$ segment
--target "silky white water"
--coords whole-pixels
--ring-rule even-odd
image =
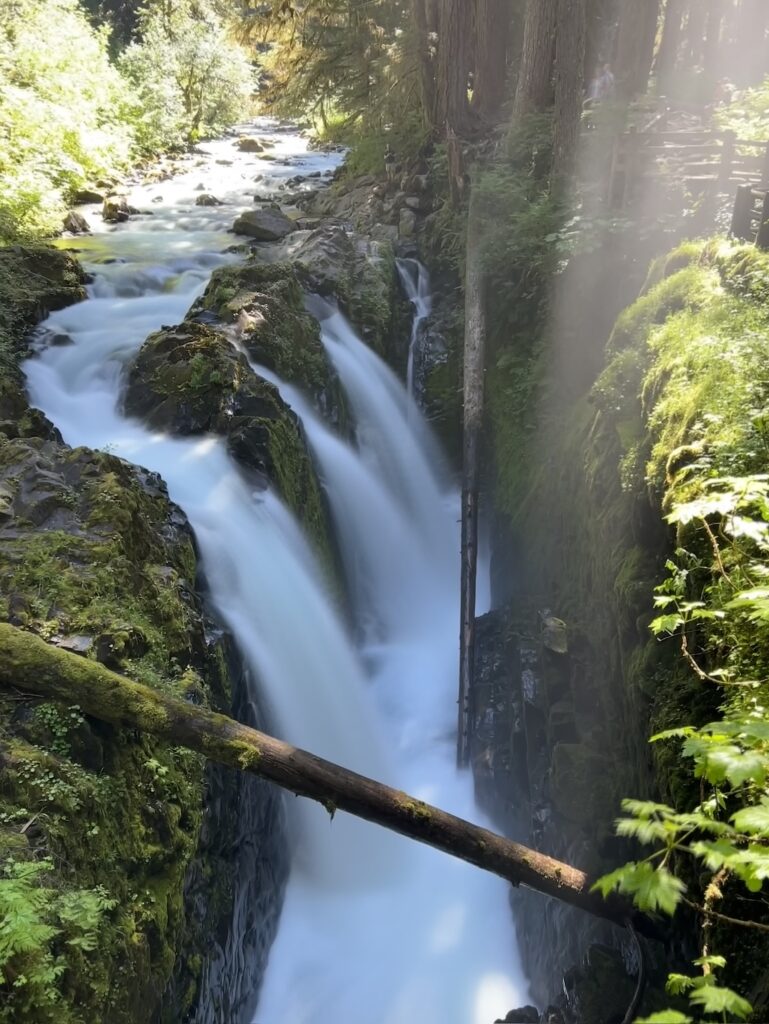
[[[413,397],[414,390],[415,363],[422,322],[432,313],[432,295],[429,275],[425,267],[414,259],[402,259],[396,261],[397,270],[405,292],[412,304],[414,312],[407,364],[407,380],[406,385],[408,394]]]
[[[335,312],[325,316],[322,333],[356,419],[356,444],[339,439],[315,415],[301,395],[284,386],[284,396],[302,417],[334,518],[355,612],[357,644],[350,638],[297,524],[272,492],[251,490],[217,439],[177,440],[153,434],[119,413],[121,371],[153,329],[180,321],[215,266],[233,257],[222,253],[233,240],[224,229],[250,201],[249,178],[255,168],[279,181],[293,173],[296,165],[245,158],[225,142],[209,144],[204,162],[171,182],[138,190],[131,199],[139,207],[163,193],[152,214],[86,240],[84,258],[95,275],[88,301],[51,315],[45,328],[73,342],[44,348],[26,366],[31,398],[56,424],[69,444],[104,448],[161,474],[194,528],[214,603],[251,667],[274,730],[292,742],[477,821],[470,778],[455,770],[458,557],[457,502],[437,472],[434,445],[402,386]],[[280,926],[254,1016],[262,1024],[487,1024],[526,1000],[504,882],[438,853],[337,813],[333,819],[315,804],[290,799],[293,864]],[[323,170],[334,162],[328,155],[306,154],[300,137],[280,134],[279,154]],[[193,207],[197,179],[230,205],[212,210]]]

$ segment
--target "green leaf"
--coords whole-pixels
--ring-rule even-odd
[[[703,1009],[706,1014],[726,1014],[744,1019],[752,1013],[752,1007],[750,1003],[732,990],[714,985],[706,985],[693,992],[690,996],[690,1001]]]
[[[679,995],[690,990],[694,984],[694,979],[688,976],[676,973],[673,973],[669,975],[665,985],[666,992],[671,995]]]
[[[760,805],[743,808],[734,814],[731,819],[739,832],[769,838],[769,800],[765,796]]]
[[[684,618],[679,614],[674,613],[661,616],[651,621],[649,629],[656,635],[665,633],[670,634],[674,633],[684,624]]]
[[[717,955],[708,955],[697,958],[692,962],[698,966],[707,966],[717,968],[722,968],[726,967],[726,960],[723,956]]]
[[[688,738],[694,734],[696,730],[691,726],[687,726],[678,728],[665,730],[652,736],[649,742],[654,743],[669,739]]]
[[[634,1024],[692,1024],[692,1018],[678,1011],[672,1010],[664,1010],[652,1014],[651,1016],[636,1019]]]
[[[646,862],[632,862],[598,880],[592,888],[601,891],[604,896],[615,890],[629,894],[640,909],[647,911],[659,910],[670,915],[674,913],[677,906],[686,887],[683,882],[661,866],[656,868]]]

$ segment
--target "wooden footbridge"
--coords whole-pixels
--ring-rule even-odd
[[[608,176],[607,197],[611,209],[618,212],[628,208],[644,193],[649,182],[679,181],[693,198],[709,195],[736,195],[730,234],[739,240],[756,242],[760,247],[769,249],[769,143],[765,140],[742,139],[736,133],[695,126],[671,131],[656,122],[643,130],[631,129],[618,137],[613,148]]]

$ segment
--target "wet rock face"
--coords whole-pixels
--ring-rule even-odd
[[[615,785],[616,770],[595,739],[600,717],[585,669],[586,652],[580,638],[571,636],[567,625],[544,609],[515,610],[507,607],[481,617],[477,623],[475,702],[471,745],[475,778],[483,803],[505,832],[521,842],[590,872],[608,870],[624,859],[614,850],[614,861],[601,862],[611,841],[609,829],[617,808]],[[635,988],[635,948],[627,933],[532,892],[511,890],[511,904],[519,935],[522,960],[535,999],[541,1007],[553,1003],[565,1024],[607,1024],[616,1008],[622,1003],[621,1021]]]

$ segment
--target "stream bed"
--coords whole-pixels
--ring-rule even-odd
[[[237,259],[229,227],[240,212],[253,208],[254,178],[261,175],[260,192],[300,173],[327,173],[339,163],[339,154],[309,153],[305,139],[285,126],[264,120],[243,130],[271,140],[273,160],[236,150],[231,138],[205,144],[187,170],[167,182],[137,187],[128,198],[145,213],[113,228],[93,221],[94,235],[72,242],[92,277],[87,301],[53,314],[43,326],[41,346],[25,367],[32,402],[47,414],[69,444],[105,449],[160,474],[194,528],[212,601],[250,668],[257,702],[266,709],[272,730],[288,741],[484,825],[475,804],[471,776],[455,769],[459,556],[458,501],[434,440],[404,386],[333,308],[317,303],[324,345],[344,389],[356,425],[352,443],[321,421],[300,392],[266,373],[301,419],[331,510],[353,607],[353,626],[346,623],[309,545],[293,517],[271,490],[254,491],[217,438],[180,439],[154,433],[120,412],[122,374],[150,332],[180,322],[216,267]],[[307,801],[285,800],[293,861],[281,919],[260,992],[253,994],[253,1024],[490,1024],[527,1000],[505,882],[430,849]],[[194,201],[203,189],[222,200],[223,206],[199,207]],[[69,344],[44,344],[57,335]]]

